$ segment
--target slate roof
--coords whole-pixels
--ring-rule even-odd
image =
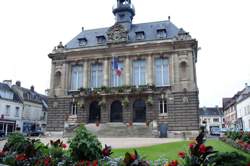
[[[130,26],[132,26],[128,34],[128,43],[141,42],[156,40],[162,40],[157,35],[157,30],[164,29],[166,29],[167,35],[168,36],[164,39],[169,39],[173,38],[178,35],[178,32],[181,31],[186,32],[182,29],[180,29],[175,26],[171,21],[167,20],[165,21],[153,22],[137,24],[133,24]],[[66,49],[71,49],[85,47],[83,48],[89,47],[100,46],[101,44],[97,43],[97,36],[105,36],[106,40],[107,39],[107,35],[106,33],[109,28],[110,27],[106,27],[106,28],[95,29],[89,30],[85,30],[80,33],[69,42],[65,45]],[[143,31],[145,35],[145,39],[143,40],[136,40],[136,32],[141,32],[139,31]],[[80,46],[79,43],[79,39],[83,39],[83,38],[87,39],[87,44],[84,46]],[[106,43],[102,44],[106,45]]]
[[[203,107],[205,108],[200,108],[199,110],[199,114],[202,116],[223,116],[222,108],[212,107]]]
[[[37,92],[30,89],[25,88],[17,86],[18,85],[12,85],[14,86],[19,90],[17,91],[22,91],[22,93],[23,95],[19,97],[24,101],[26,101],[35,103],[42,104],[45,109],[47,109],[48,105],[48,100],[47,96],[37,93]],[[21,95],[20,93],[19,95]]]
[[[13,97],[13,101],[16,102],[21,102],[21,100],[17,93],[14,92],[16,91],[14,91],[9,87],[10,86],[4,83],[1,83],[0,81],[0,90],[3,90],[8,91],[14,94]],[[1,96],[0,96],[1,99],[3,97]]]

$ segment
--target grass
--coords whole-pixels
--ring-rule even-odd
[[[155,160],[161,158],[165,158],[169,160],[178,159],[178,152],[183,151],[187,152],[188,150],[188,146],[189,142],[187,141],[182,141],[178,142],[163,144],[146,147],[136,148],[136,149],[141,155],[146,157],[146,159],[151,160]],[[225,143],[218,140],[208,140],[206,143],[207,146],[210,145],[214,147],[214,149],[220,152],[231,152],[235,151],[246,156],[249,160],[250,158],[250,154],[248,154],[244,152],[234,148],[229,145],[225,144]],[[133,148],[129,148],[127,149],[113,149],[114,154],[111,156],[116,157],[124,157],[124,154],[127,152],[133,152],[134,150]]]

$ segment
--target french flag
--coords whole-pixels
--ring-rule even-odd
[[[118,62],[119,62],[118,59],[119,58],[113,57],[112,63],[113,67],[113,69],[116,73],[116,75],[120,77],[122,73],[123,68],[121,68],[121,67]]]

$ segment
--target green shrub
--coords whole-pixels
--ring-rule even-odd
[[[250,142],[250,133],[246,132],[242,135],[242,140],[247,143],[249,144]]]
[[[78,161],[85,160],[92,161],[100,159],[102,156],[102,148],[101,144],[97,138],[96,137],[96,136],[91,133],[82,125],[80,125],[80,127],[76,129],[75,134],[75,135],[69,142],[69,148],[72,159]]]
[[[20,153],[20,152],[24,151],[24,147],[25,149],[24,145],[28,142],[27,141],[23,135],[19,133],[11,133],[8,137],[8,139],[5,145],[4,146],[3,151],[16,152]]]
[[[218,166],[245,166],[247,165],[247,161],[246,157],[245,157],[242,155],[236,152],[227,153],[229,152],[225,153],[219,153],[215,156],[214,157],[211,162],[215,165]]]

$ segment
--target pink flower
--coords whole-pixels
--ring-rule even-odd
[[[67,146],[66,144],[62,144],[62,146],[64,149],[68,147]]]

